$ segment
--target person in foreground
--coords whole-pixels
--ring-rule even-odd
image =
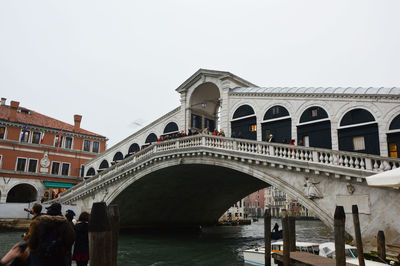
[[[89,248],[88,229],[89,213],[87,212],[82,212],[79,217],[77,224],[75,224],[74,229],[75,229],[76,237],[72,259],[76,261],[77,266],[85,266],[88,264],[89,258]]]
[[[29,256],[29,249],[23,249],[19,246],[21,246],[21,243],[18,243],[14,245],[3,258],[1,258],[0,262],[0,266],[4,266],[18,258],[21,260],[19,261],[27,261],[27,260]]]

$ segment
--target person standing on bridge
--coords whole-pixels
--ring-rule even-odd
[[[275,142],[274,136],[271,134],[270,133],[268,140],[266,141],[271,142]]]

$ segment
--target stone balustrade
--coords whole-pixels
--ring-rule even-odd
[[[400,159],[350,152],[274,143],[264,142],[233,138],[205,135],[196,135],[155,143],[128,157],[107,169],[88,179],[61,194],[59,200],[68,203],[80,197],[79,195],[91,193],[121,178],[126,177],[143,168],[147,165],[156,161],[165,159],[165,153],[168,158],[178,156],[185,156],[185,154],[200,155],[206,154],[199,152],[198,148],[204,148],[215,153],[217,157],[219,152],[221,156],[231,157],[252,163],[252,162],[268,164],[275,166],[277,158],[281,163],[280,168],[286,167],[290,170],[293,164],[299,172],[301,169],[295,166],[297,162],[307,168],[312,163],[315,173],[319,173],[318,167],[322,173],[327,167],[332,170],[338,179],[341,175],[345,175],[348,180],[352,177],[356,177],[358,182],[362,182],[362,178],[378,172],[390,170],[400,167]],[[327,171],[327,175],[331,174]]]

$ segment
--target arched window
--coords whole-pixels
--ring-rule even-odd
[[[152,142],[156,142],[157,140],[157,136],[153,133],[152,133],[148,135],[145,141],[146,144],[151,144]]]
[[[37,192],[35,188],[32,185],[28,184],[19,184],[15,186],[8,192],[6,202],[9,203],[26,203],[30,202],[38,200],[37,199]]]
[[[339,150],[359,152],[361,153],[374,154],[379,155],[380,151],[378,125],[375,120],[375,119],[371,113],[364,109],[358,108],[350,111],[346,113],[343,117],[340,122],[340,126],[338,130]]]
[[[392,121],[389,127],[389,133],[387,134],[387,138],[388,146],[389,156],[393,158],[400,158],[400,115],[397,115]]]
[[[113,160],[113,161],[117,162],[118,161],[123,160],[123,154],[120,152],[118,152],[114,155]]]
[[[86,174],[86,176],[94,176],[96,173],[94,168],[92,167],[90,168],[89,169]]]
[[[140,146],[136,143],[132,143],[134,144],[130,145],[128,152],[129,153],[134,153],[140,151]]]
[[[282,143],[289,143],[291,136],[291,119],[288,111],[284,106],[277,105],[268,109],[264,116],[262,124],[262,140],[267,140],[271,133],[274,137],[275,142]]]
[[[315,147],[331,149],[332,148],[331,131],[331,123],[328,117],[328,113],[321,107],[317,106],[313,106],[306,109],[302,114],[300,118],[300,122],[297,127],[297,131],[298,145],[303,145],[309,147]]]
[[[171,133],[176,132],[179,130],[178,127],[178,126],[175,122],[171,122],[169,123],[168,123],[164,129],[163,134],[167,134]]]
[[[103,160],[100,165],[99,170],[103,170],[109,167],[109,164],[107,160]]]
[[[242,138],[246,139],[257,140],[257,127],[256,116],[254,111],[252,107],[248,105],[243,105],[236,109],[233,115],[233,118],[231,122],[231,127],[232,137]]]
[[[243,105],[236,109],[236,110],[233,115],[233,119],[234,119],[251,115],[255,113],[252,107],[248,105]]]

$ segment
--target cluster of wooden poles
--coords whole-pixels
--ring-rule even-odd
[[[335,243],[336,265],[341,266],[346,266],[345,245],[345,218],[346,218],[343,206],[336,206],[334,217],[334,231]],[[295,216],[288,215],[287,211],[284,209],[282,212],[283,248],[283,262],[284,266],[290,266],[290,252],[296,252],[296,246]],[[352,205],[352,211],[355,233],[356,245],[358,253],[359,266],[365,266],[364,256],[361,235],[358,206],[356,205]],[[266,208],[264,216],[264,229],[265,251],[265,266],[271,266],[271,217],[270,210]],[[377,238],[377,247],[378,255],[382,260],[386,260],[385,239],[384,232],[379,230]]]

